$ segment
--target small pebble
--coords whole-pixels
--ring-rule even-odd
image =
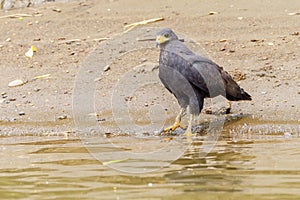
[[[222,39],[220,39],[219,42],[222,42],[220,43],[225,42],[228,40],[224,38]]]
[[[142,57],[141,62],[146,62],[147,60],[147,58],[143,58]]]
[[[67,119],[67,115],[62,115],[57,118],[60,120]]]
[[[226,49],[226,47],[224,46],[220,48],[220,51],[225,51]]]
[[[209,11],[208,15],[215,15],[219,13],[214,11]]]
[[[104,118],[100,118],[96,120],[99,122],[102,122],[107,120]]]
[[[298,12],[292,12],[287,14],[290,16],[299,15],[300,15],[300,13]]]
[[[97,77],[99,78],[94,79],[94,82],[97,82],[103,79],[101,77]]]
[[[21,80],[15,80],[10,82],[9,81],[8,87],[14,87],[23,85],[25,83]]]
[[[104,67],[103,71],[105,72],[109,70],[110,70],[110,65],[108,65]]]
[[[16,121],[16,119],[12,117],[13,118],[9,118],[9,121],[12,122]]]
[[[26,115],[24,114],[26,113],[22,111],[18,113],[20,117],[21,116]]]
[[[61,9],[57,8],[56,8],[51,9],[55,12],[56,12],[60,13],[61,11]]]
[[[291,133],[287,132],[285,132],[284,135],[285,138],[289,138],[293,135]]]

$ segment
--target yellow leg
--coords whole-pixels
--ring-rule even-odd
[[[193,114],[190,114],[190,117],[188,126],[185,133],[183,134],[188,137],[192,136],[192,123],[194,118]]]
[[[184,130],[185,128],[181,123],[181,119],[182,115],[185,110],[184,108],[181,108],[179,114],[177,116],[173,125],[164,129],[164,133],[165,132],[172,130],[173,131],[179,127],[183,128]]]

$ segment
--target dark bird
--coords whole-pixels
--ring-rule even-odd
[[[190,117],[188,126],[185,133],[186,135],[190,135],[192,132],[192,122],[195,116],[199,115],[203,107],[204,98],[212,98],[221,95],[225,97],[230,101],[251,100],[251,96],[241,88],[239,86],[225,70],[209,59],[196,54],[189,49],[180,41],[175,33],[170,28],[163,28],[156,33],[156,44],[160,47],[159,66],[159,77],[164,86],[175,96],[181,108],[173,125],[163,130],[165,131],[174,130],[179,127],[185,128],[181,124],[181,117],[189,106]]]

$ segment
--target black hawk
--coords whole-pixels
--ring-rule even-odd
[[[189,123],[185,133],[186,135],[190,135],[192,132],[192,122],[195,116],[199,115],[203,107],[204,98],[208,97],[212,98],[221,95],[232,101],[247,100],[251,100],[251,96],[241,88],[239,86],[225,70],[209,59],[196,54],[189,49],[180,41],[175,33],[170,28],[163,28],[156,33],[156,44],[160,47],[159,66],[159,77],[164,86],[175,96],[181,108],[179,113],[176,118],[174,124],[170,127],[163,130],[165,131],[174,130],[179,127],[185,127],[181,125],[181,118],[188,106],[190,114]]]

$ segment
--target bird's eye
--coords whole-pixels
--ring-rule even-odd
[[[170,34],[166,33],[163,35],[167,38],[170,36],[168,35]]]

